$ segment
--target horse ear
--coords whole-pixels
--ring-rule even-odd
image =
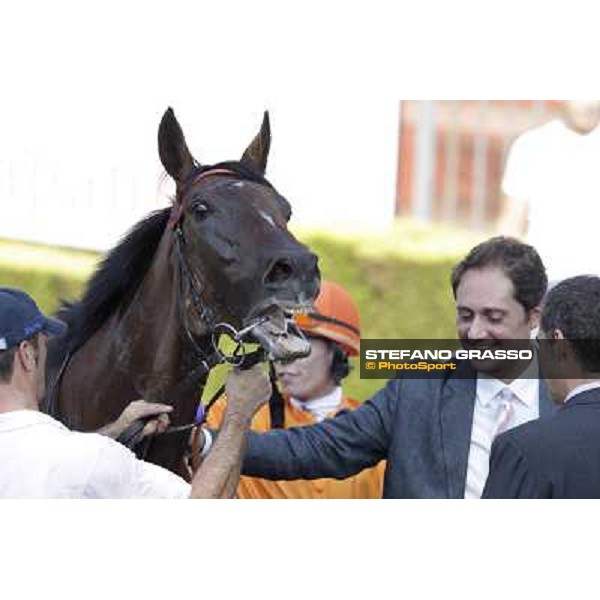
[[[245,151],[241,159],[241,163],[248,163],[255,167],[263,174],[265,173],[271,140],[269,115],[268,111],[265,111],[261,128],[259,132]]]
[[[194,166],[194,160],[187,146],[183,132],[174,114],[173,110],[170,106],[164,114],[159,125],[158,136],[158,146],[160,159],[167,173],[178,183],[182,182],[186,177]]]

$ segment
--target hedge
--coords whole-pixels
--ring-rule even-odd
[[[3,240],[0,244],[0,285],[5,285],[22,288],[29,292],[44,311],[53,312],[57,309],[62,299],[76,299],[81,293],[87,279],[97,263],[99,256],[95,253],[56,248],[39,245],[14,242]]]
[[[341,282],[352,294],[360,308],[363,338],[451,338],[455,335],[453,306],[449,280],[451,268],[462,255],[482,238],[466,232],[437,226],[400,222],[384,233],[296,231],[297,237],[310,246],[319,256],[322,276]],[[61,299],[77,299],[99,258],[98,254],[2,241],[0,245],[0,285],[12,285],[28,290],[44,310],[52,312],[58,307]],[[356,369],[346,381],[345,392],[363,401],[386,382],[377,380],[361,380]],[[212,375],[207,389],[206,396],[223,380],[225,370],[219,369]]]

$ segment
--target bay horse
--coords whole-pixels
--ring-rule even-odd
[[[309,354],[309,344],[292,325],[291,312],[308,308],[319,290],[317,258],[286,229],[292,211],[289,204],[264,177],[270,144],[270,125],[267,111],[259,132],[239,160],[203,167],[192,157],[172,108],[166,110],[158,130],[158,146],[161,163],[177,185],[173,206],[157,211],[138,223],[104,259],[90,280],[80,302],[64,305],[58,315],[69,325],[65,337],[50,340],[48,362],[48,390],[44,409],[73,429],[93,431],[116,419],[131,400],[139,398],[174,405],[170,420],[174,427],[193,422],[202,388],[211,367],[218,362],[215,338],[222,332],[260,344],[271,359],[292,359]],[[168,436],[156,436],[149,449],[146,459],[181,473],[182,444],[168,443]]]

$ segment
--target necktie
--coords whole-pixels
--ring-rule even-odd
[[[493,434],[492,439],[509,429],[514,412],[513,399],[513,391],[508,387],[504,387],[498,395],[499,399],[498,413],[496,421],[496,425]]]
[[[481,404],[475,414],[472,431],[465,494],[465,498],[480,498],[489,472],[489,462],[491,446],[495,437],[514,425],[515,410],[514,405],[515,397],[511,389],[507,385],[492,398],[490,403],[485,405]]]

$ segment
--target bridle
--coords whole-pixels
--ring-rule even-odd
[[[210,177],[225,176],[244,178],[243,174],[232,169],[217,167],[198,167],[178,190],[167,226],[173,233],[174,256],[179,274],[180,288],[178,298],[180,316],[184,334],[194,352],[193,362],[196,366],[189,372],[171,389],[166,402],[189,389],[197,389],[205,380],[211,369],[217,365],[225,363],[241,368],[248,368],[267,359],[262,348],[249,352],[245,350],[244,339],[253,329],[264,321],[264,317],[258,318],[240,330],[225,322],[217,322],[212,310],[202,302],[203,287],[189,264],[186,248],[186,240],[182,224],[184,216],[185,198],[187,192],[201,181]],[[117,439],[136,453],[140,459],[145,457],[151,442],[150,436],[143,437],[143,430],[148,420],[154,417],[134,421]],[[193,422],[178,426],[169,427],[166,431],[155,434],[157,436],[178,434],[182,435],[197,428],[205,422],[210,408],[224,392],[224,384],[211,398],[208,403],[199,405]],[[51,415],[54,409],[63,376],[78,348],[74,348],[67,352],[46,397],[45,412]],[[211,341],[209,348],[203,348],[194,335],[190,326],[190,318],[186,300],[188,296],[196,321],[204,324]],[[227,354],[219,346],[219,338],[223,334],[231,338],[235,345],[233,352]]]
[[[225,322],[217,322],[212,310],[202,300],[203,288],[189,264],[186,249],[186,241],[182,225],[185,203],[184,198],[187,191],[202,180],[216,176],[229,176],[240,177],[239,173],[229,169],[216,167],[203,170],[194,174],[189,183],[185,183],[178,192],[175,201],[167,227],[173,230],[175,255],[179,273],[180,289],[179,299],[181,318],[185,335],[196,354],[196,359],[201,363],[206,362],[209,369],[221,363],[226,363],[240,367],[244,364],[244,360],[253,355],[244,351],[243,340],[254,328],[264,322],[265,317],[259,317],[239,331],[232,324]],[[189,315],[185,305],[185,299],[188,293],[191,301],[191,306],[200,323],[204,323],[211,338],[212,353],[208,354],[200,348],[191,329],[189,322]],[[221,334],[227,335],[236,345],[235,350],[230,354],[226,354],[220,349],[218,341]]]
[[[265,352],[262,348],[249,352],[245,350],[244,339],[254,328],[263,323],[266,317],[259,317],[243,328],[238,330],[228,322],[217,322],[212,310],[202,300],[203,287],[189,264],[186,248],[186,240],[182,224],[184,215],[185,196],[189,190],[201,181],[211,177],[220,176],[241,177],[242,175],[231,169],[215,167],[194,172],[178,190],[167,227],[173,231],[174,239],[174,253],[179,274],[180,292],[178,296],[179,308],[184,334],[195,354],[194,362],[197,366],[191,371],[175,386],[175,390],[199,387],[213,367],[224,363],[244,369],[266,360]],[[153,417],[133,422],[117,439],[136,452],[139,458],[144,458],[151,443],[151,437],[143,437],[143,429],[147,421]],[[157,436],[193,432],[206,421],[210,408],[223,393],[226,386],[222,385],[205,405],[199,404],[194,421],[184,425],[169,427],[166,431],[155,434]],[[208,352],[200,346],[192,331],[186,299],[189,295],[190,305],[198,321],[204,324],[210,336],[211,344]],[[220,335],[227,335],[236,344],[233,352],[226,354],[219,346]],[[171,395],[176,396],[176,391]]]

